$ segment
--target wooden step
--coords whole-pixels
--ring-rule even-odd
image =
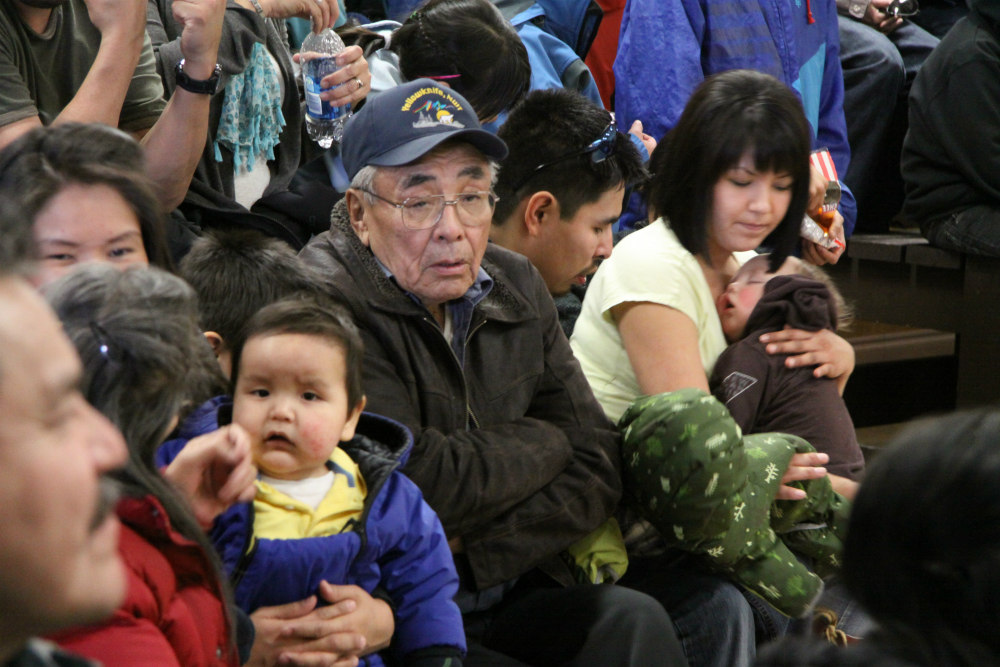
[[[922,328],[917,328],[860,320],[854,322],[850,331],[844,336],[854,347],[857,365],[925,359],[952,356],[956,353],[956,337],[954,333]]]

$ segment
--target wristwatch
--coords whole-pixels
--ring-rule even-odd
[[[198,94],[214,95],[217,91],[221,75],[221,67],[216,63],[212,76],[206,80],[195,80],[189,77],[187,73],[182,70],[186,60],[181,59],[175,67],[175,78],[177,86],[187,91]]]

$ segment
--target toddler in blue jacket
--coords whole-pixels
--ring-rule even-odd
[[[443,528],[415,485],[399,472],[413,444],[409,430],[391,420],[363,413],[365,398],[361,390],[362,341],[357,330],[341,308],[310,298],[296,298],[270,304],[251,319],[232,357],[233,420],[250,435],[253,459],[260,472],[254,502],[234,506],[217,520],[212,536],[233,579],[236,602],[246,611],[300,600],[317,593],[321,581],[356,585],[371,593],[377,586],[386,591],[395,606],[396,630],[391,648],[405,667],[459,667],[466,648],[461,614],[452,599],[457,590],[458,579]],[[362,658],[362,665],[384,665],[378,653]]]

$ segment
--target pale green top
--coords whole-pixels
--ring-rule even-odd
[[[687,315],[695,324],[698,334],[698,346],[706,376],[710,376],[718,358],[727,345],[709,285],[696,258],[683,247],[672,230],[661,219],[623,239],[614,249],[611,257],[603,262],[588,288],[580,316],[575,325],[571,345],[596,397],[609,418],[617,422],[632,401],[642,395],[617,327],[611,317],[611,308],[629,302],[650,302],[671,307]],[[757,254],[752,251],[733,254],[740,264]]]

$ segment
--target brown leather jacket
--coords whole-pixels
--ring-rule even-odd
[[[464,372],[434,318],[386,277],[372,254],[351,229],[343,201],[334,208],[332,230],[314,238],[300,256],[323,275],[332,293],[349,307],[361,331],[365,346],[363,385],[368,401],[366,409],[404,423],[414,433],[415,445],[404,471],[421,489],[428,503],[439,515],[449,539],[461,536],[476,588],[484,589],[513,579],[539,566],[565,584],[573,583],[570,573],[554,556],[602,524],[612,513],[620,497],[620,436],[598,405],[559,325],[555,306],[541,277],[526,258],[491,244],[481,265],[495,282],[492,291],[476,306],[468,337]]]

